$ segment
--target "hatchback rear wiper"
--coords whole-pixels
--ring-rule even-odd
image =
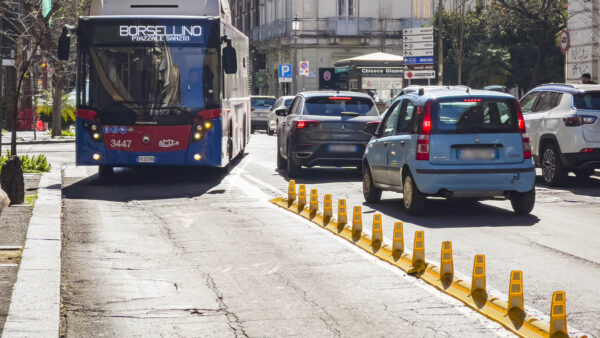
[[[341,112],[341,115],[344,116],[360,116],[360,114],[356,112]]]

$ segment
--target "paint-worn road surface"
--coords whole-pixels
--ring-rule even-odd
[[[429,287],[380,262],[321,229],[270,205],[266,200],[286,193],[288,177],[275,169],[275,137],[253,135],[247,154],[228,177],[217,179],[211,171],[164,170],[144,172],[125,171],[117,173],[116,180],[108,185],[99,184],[94,169],[67,167],[64,173],[64,209],[63,296],[66,312],[63,328],[68,336],[285,336],[486,336],[507,335],[506,331]],[[598,287],[600,278],[600,179],[578,184],[574,178],[567,189],[557,190],[538,186],[538,200],[532,216],[520,217],[512,214],[509,202],[462,203],[433,200],[427,203],[428,214],[418,218],[410,217],[401,209],[401,195],[384,192],[384,200],[376,205],[365,205],[362,197],[360,176],[351,170],[309,170],[297,181],[319,189],[321,201],[324,193],[347,199],[349,207],[361,204],[365,213],[365,231],[370,232],[369,214],[377,212],[384,214],[384,239],[390,244],[393,221],[403,221],[409,250],[414,230],[425,230],[427,259],[436,262],[439,258],[441,241],[451,240],[453,244],[456,273],[468,281],[475,254],[485,254],[487,259],[487,285],[493,295],[506,298],[510,270],[523,270],[526,309],[541,319],[548,320],[551,294],[556,290],[566,290],[569,325],[574,334],[584,332],[593,337],[600,337],[600,291]]]
[[[64,173],[64,237],[62,291],[65,313],[62,330],[69,337],[105,336],[110,337],[152,336],[177,337],[353,336],[454,336],[459,337],[508,336],[508,332],[471,311],[453,299],[373,258],[325,231],[270,204],[267,199],[274,193],[253,179],[253,175],[274,175],[273,170],[258,169],[261,173],[251,173],[253,155],[247,155],[227,178],[216,180],[210,171],[161,170],[144,173],[120,172],[112,185],[100,185],[91,169],[67,167]],[[254,146],[274,139],[261,136],[255,138]],[[260,147],[250,146],[249,152],[261,151]]]

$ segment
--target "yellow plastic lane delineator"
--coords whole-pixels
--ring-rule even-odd
[[[426,269],[425,256],[425,240],[423,231],[416,231],[415,233],[413,245],[412,266],[410,273],[419,273]]]
[[[362,232],[362,208],[359,206],[355,206],[353,211],[352,226],[352,230],[353,234],[360,233]]]
[[[440,277],[441,279],[446,278],[452,279],[454,272],[453,263],[452,242],[448,241],[442,242],[441,253],[441,258]]]
[[[318,190],[316,189],[311,189],[310,196],[310,209],[309,209],[311,213],[316,213],[318,210]]]
[[[505,301],[489,296],[484,292],[477,292],[473,294],[471,290],[471,284],[456,278],[449,280],[441,278],[440,268],[432,264],[427,264],[424,260],[424,250],[421,256],[424,262],[418,270],[413,267],[413,256],[402,252],[398,255],[399,250],[404,249],[403,236],[403,227],[401,222],[397,222],[394,227],[394,246],[382,245],[375,251],[371,236],[362,235],[358,238],[347,222],[346,200],[338,200],[338,214],[340,221],[333,219],[325,221],[320,213],[313,217],[305,208],[298,212],[298,206],[296,202],[290,206],[285,198],[280,197],[270,200],[274,204],[300,216],[330,232],[350,242],[363,250],[409,274],[413,275],[443,292],[459,300],[468,307],[501,325],[520,337],[549,337],[550,324],[525,314],[512,311],[508,313],[508,305]],[[563,326],[566,333],[566,316],[561,325],[560,318],[555,315],[556,327]],[[566,336],[560,331],[555,331],[555,337]],[[421,237],[423,250],[424,248],[424,236]],[[559,316],[560,310],[556,309],[555,314]],[[420,255],[418,248],[415,254]],[[564,314],[565,309],[563,304],[562,310]]]
[[[341,198],[338,202],[338,224],[340,225],[344,225],[348,223],[347,220],[347,207],[346,200]]]
[[[288,206],[290,206],[295,202],[296,198],[296,184],[295,180],[291,180],[289,181],[288,194]]]
[[[306,205],[306,186],[303,184],[302,183],[299,187],[298,198],[298,211],[303,210]]]
[[[566,293],[563,291],[557,291],[553,293],[552,300],[551,308],[550,329],[550,337],[564,337],[568,336],[567,324],[566,307]]]
[[[516,309],[524,312],[523,282],[523,275],[522,271],[511,271],[509,288],[508,309],[507,307],[508,312]]]
[[[500,324],[519,337],[549,337],[550,324],[525,314],[512,311],[508,314],[508,303],[499,299],[489,296],[484,292],[477,292],[473,294],[471,290],[471,284],[456,278],[449,280],[441,278],[440,267],[424,262],[418,270],[413,267],[413,256],[402,252],[398,254],[399,250],[403,248],[403,227],[401,222],[396,223],[394,229],[394,246],[382,245],[375,251],[371,236],[362,235],[358,237],[352,232],[352,228],[348,226],[346,216],[346,200],[340,200],[338,206],[338,214],[341,222],[334,219],[325,222],[321,214],[311,216],[307,209],[302,209],[299,213],[297,202],[290,206],[285,198],[280,197],[270,200],[274,204],[300,216],[330,232],[350,242],[363,250],[409,274],[413,275],[443,292],[459,300],[471,309]],[[561,332],[557,330],[555,336],[566,336]],[[566,317],[563,324],[566,333]],[[421,236],[423,246],[424,250],[424,236]],[[420,250],[415,250],[418,256]],[[559,314],[558,308],[554,313]],[[561,319],[555,316],[556,321]],[[557,322],[556,327],[561,324]],[[424,254],[420,257],[424,259]]]
[[[481,291],[486,292],[486,282],[485,259],[485,255],[476,255],[474,259],[473,272],[471,289],[471,293],[474,293],[476,291]]]
[[[393,241],[392,251],[392,255],[402,254],[404,251],[404,244],[403,227],[403,223],[401,222],[395,222],[394,226]]]
[[[380,214],[375,214],[373,215],[372,236],[372,241],[381,243],[383,242],[382,223],[382,215]]]
[[[330,220],[333,215],[332,214],[332,195],[330,194],[326,194],[324,197],[323,217],[328,221],[329,220]]]

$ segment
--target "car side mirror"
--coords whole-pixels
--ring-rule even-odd
[[[71,40],[68,27],[64,26],[62,30],[61,36],[59,37],[58,44],[58,49],[57,53],[58,59],[62,61],[66,61],[69,59],[70,53],[70,48]]]
[[[284,117],[288,115],[287,113],[287,109],[284,107],[280,107],[282,108],[279,108],[275,110],[275,114],[278,116]]]
[[[363,130],[365,133],[375,136],[377,136],[377,132],[381,122],[377,121],[375,122],[370,122],[366,124]]]
[[[226,39],[227,46],[223,50],[222,61],[224,72],[227,74],[233,74],[237,73],[238,69],[238,65],[237,54],[236,50],[231,44],[231,39]]]

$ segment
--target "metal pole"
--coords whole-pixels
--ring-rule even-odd
[[[293,71],[293,90],[292,95],[296,95],[298,92],[298,80],[297,82],[298,73],[297,69],[298,63],[297,56],[298,58],[297,51],[297,34],[298,33],[294,32],[294,52],[292,69]]]
[[[438,11],[438,68],[438,85],[443,85],[443,70],[444,72],[443,61],[444,56],[443,49],[443,14],[444,10],[443,5],[443,0],[439,0]]]

